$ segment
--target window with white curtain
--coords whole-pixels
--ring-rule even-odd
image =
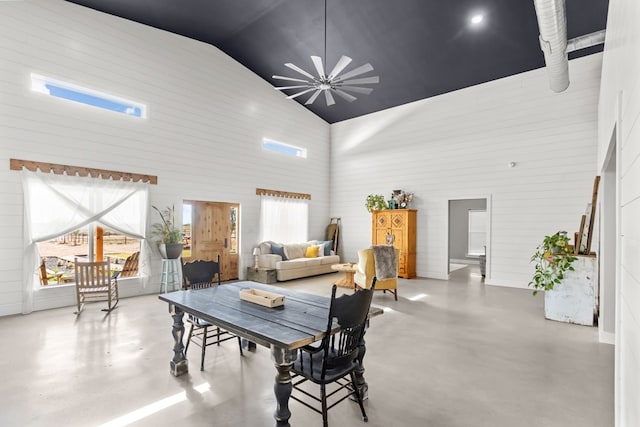
[[[468,231],[468,256],[477,256],[485,254],[486,238],[486,234],[487,214],[486,210],[469,210],[468,213],[469,224]]]
[[[145,237],[146,229],[148,198],[148,184],[136,182],[87,177],[61,175],[23,170],[23,174],[26,254],[25,261],[25,305],[22,312],[29,312],[32,301],[32,291],[41,283],[36,277],[41,274],[38,243],[62,241],[61,245],[72,245],[87,241],[97,225],[105,229],[105,240],[115,235],[124,241],[133,239],[138,249]],[[77,248],[79,250],[71,250],[72,255],[86,255],[91,260],[93,256],[94,250]],[[145,253],[141,251],[139,270],[142,276],[146,274]]]
[[[291,243],[308,241],[308,201],[303,199],[276,197],[262,195],[261,200],[260,223],[260,241],[267,241],[269,240],[282,243]]]

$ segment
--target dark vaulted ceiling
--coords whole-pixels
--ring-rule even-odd
[[[375,90],[369,95],[354,94],[359,98],[351,103],[336,97],[336,105],[328,106],[321,96],[308,108],[327,122],[332,123],[531,70],[545,66],[538,39],[539,32],[533,0],[327,0],[325,66],[328,72],[344,54],[354,59],[344,72],[369,62],[375,70],[362,76],[378,75],[381,83],[367,86]],[[274,86],[289,86],[287,82],[272,80],[271,75],[302,77],[283,65],[290,62],[315,75],[310,55],[325,56],[325,4],[322,0],[70,0],[74,3],[214,45]],[[568,39],[605,29],[609,0],[566,0]],[[569,59],[602,51],[604,46],[600,45],[571,53]],[[478,13],[484,14],[480,25],[470,25],[470,17]],[[305,102],[311,94],[305,94],[290,102]],[[299,91],[294,89],[284,92],[290,95]]]

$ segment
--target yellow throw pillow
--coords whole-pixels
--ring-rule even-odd
[[[318,257],[319,247],[320,246],[314,245],[306,248],[305,257],[308,258],[314,258]]]

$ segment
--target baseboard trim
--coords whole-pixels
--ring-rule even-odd
[[[602,331],[604,330],[599,329],[599,342],[606,344],[615,345],[615,333],[608,332]]]
[[[450,259],[449,262],[451,263],[462,264],[475,265],[479,265],[479,260],[477,259]]]
[[[523,289],[528,289],[528,286],[524,285],[519,285],[511,283],[509,284],[497,282],[487,278],[485,278],[485,282],[483,282],[487,285],[495,286],[512,288]]]

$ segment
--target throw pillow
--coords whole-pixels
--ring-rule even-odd
[[[318,257],[319,250],[319,246],[317,245],[306,247],[305,258],[314,258]]]
[[[324,256],[327,256],[331,255],[332,245],[333,247],[333,242],[332,240],[328,240],[326,241],[321,241],[318,243],[324,243]]]
[[[284,244],[284,250],[288,260],[296,259],[300,258],[304,258],[305,256],[306,249],[309,245],[305,243],[292,243],[290,244]]]
[[[319,246],[318,257],[322,257],[325,256],[325,249],[326,243],[322,241],[318,241],[317,244],[318,248]]]
[[[274,254],[281,256],[283,261],[285,261],[288,259],[285,254],[284,247],[285,246],[275,244],[271,244],[271,252]]]

